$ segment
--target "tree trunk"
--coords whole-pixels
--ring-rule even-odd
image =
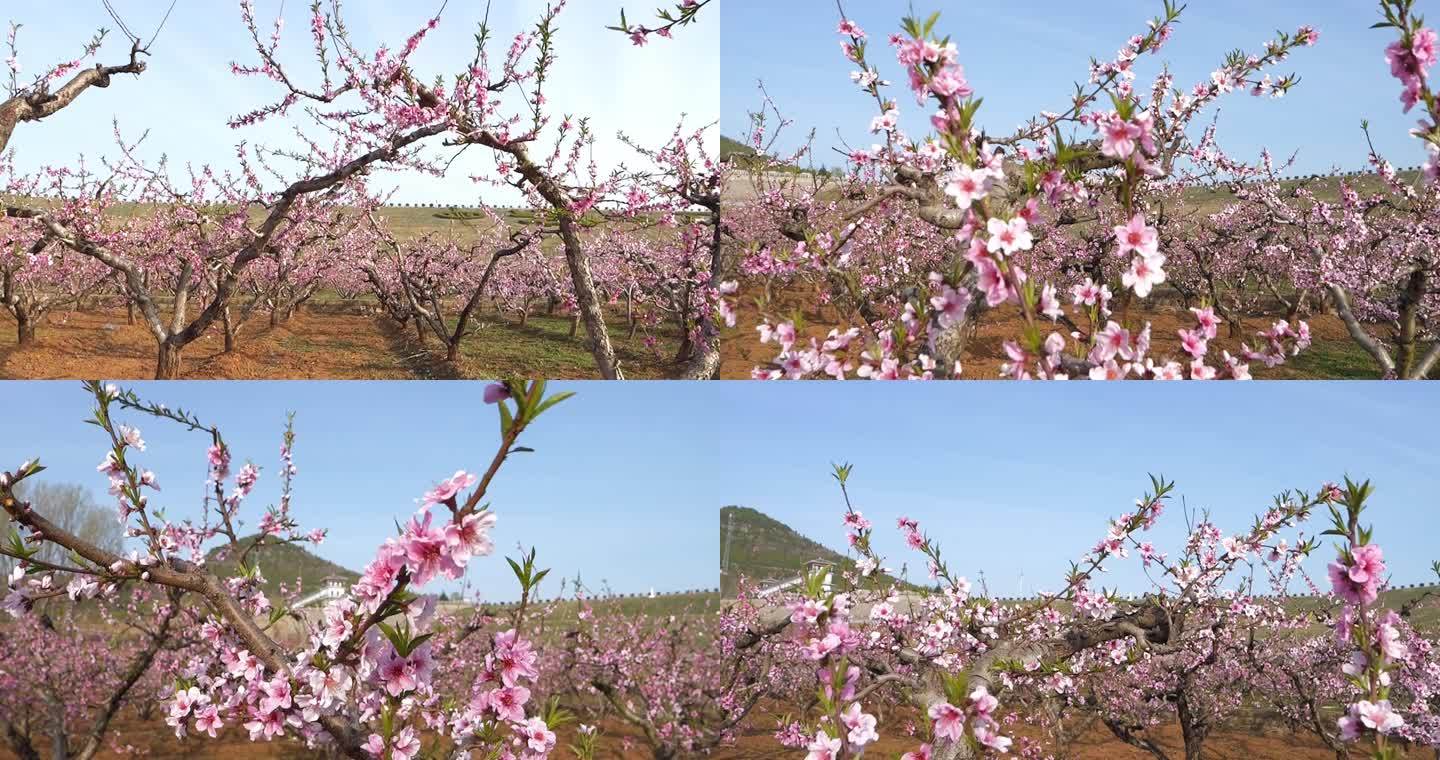
[[[235,347],[235,331],[228,305],[222,312],[223,344],[223,353],[232,353]]]
[[[1308,291],[1301,291],[1287,309],[1286,318],[1289,322],[1298,318],[1305,311],[1308,295]]]
[[[183,345],[167,340],[159,344],[156,369],[156,380],[167,380],[178,379],[180,375]]]
[[[576,336],[580,322],[580,314],[577,312],[571,316],[569,331],[568,336],[572,338]]]
[[[637,325],[634,312],[633,297],[631,291],[627,289],[625,294],[626,304],[626,316],[628,324],[628,338],[633,339],[636,333]]]
[[[1426,274],[1424,270],[1418,269],[1411,273],[1401,300],[1399,332],[1397,338],[1397,349],[1396,364],[1399,377],[1410,378],[1416,355],[1416,342],[1418,330],[1418,312],[1426,291]]]
[[[458,362],[458,357],[460,344],[460,340],[455,340],[448,342],[446,351],[445,362],[454,364]]]
[[[51,740],[51,760],[69,760],[70,756],[64,703],[55,698],[52,702],[52,718],[53,724]]]
[[[0,724],[6,744],[19,760],[41,760],[41,756],[30,741],[29,737],[22,733],[12,724],[7,721]]]
[[[135,325],[135,310],[133,301],[127,297],[126,301],[127,323],[129,325]]]
[[[32,320],[27,316],[16,314],[17,326],[17,343],[21,346],[25,346],[33,343],[36,337],[36,326]]]
[[[595,360],[601,379],[623,379],[623,374],[617,365],[616,358],[600,306],[588,261],[575,229],[575,220],[563,214],[559,226],[578,307],[578,312],[586,328],[590,352]]]
[[[1201,754],[1204,742],[1209,732],[1209,724],[1194,715],[1185,692],[1183,689],[1178,693],[1176,702],[1177,716],[1182,732],[1186,760],[1201,760]]]
[[[681,336],[681,340],[680,345],[676,353],[674,361],[678,363],[686,361],[693,356],[695,349],[691,333],[685,319],[677,319],[677,323]]]

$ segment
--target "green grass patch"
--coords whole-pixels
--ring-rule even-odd
[[[595,373],[594,360],[588,349],[583,324],[570,336],[571,322],[568,316],[531,316],[523,326],[511,315],[500,316],[489,312],[477,318],[485,326],[466,338],[462,347],[462,359],[467,377],[509,376],[563,378],[588,377]],[[623,320],[610,315],[607,320],[611,340],[625,376],[636,379],[668,377],[673,369],[672,360],[680,341],[674,329],[668,325],[653,334],[658,342],[654,350],[645,345],[645,332],[639,331],[632,339]]]
[[[1372,357],[1353,341],[1326,341],[1315,343],[1308,349],[1282,366],[1266,369],[1252,363],[1252,370],[1256,379],[1277,380],[1377,380],[1381,378],[1380,369]],[[1430,379],[1440,379],[1440,366],[1430,373]]]

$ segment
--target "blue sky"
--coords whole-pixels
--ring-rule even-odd
[[[23,169],[71,161],[80,153],[113,155],[112,118],[130,140],[149,128],[147,157],[168,153],[176,170],[187,161],[232,166],[233,146],[241,140],[287,147],[297,144],[285,123],[235,130],[226,126],[227,119],[278,99],[272,83],[232,76],[230,62],[253,63],[254,55],[235,0],[181,0],[154,47],[149,69],[140,80],[124,77],[107,90],[92,91],[44,125],[22,124],[11,144]],[[682,29],[675,41],[660,40],[636,49],[623,35],[603,29],[618,22],[620,1],[582,0],[570,3],[559,19],[556,41],[559,58],[546,94],[560,114],[589,115],[598,138],[596,159],[603,168],[634,154],[614,139],[621,130],[650,146],[666,139],[683,112],[695,127],[718,120],[719,8],[708,8],[700,23]],[[115,28],[99,0],[65,0],[63,14],[55,0],[7,0],[0,21],[20,22],[19,60],[28,75],[77,52],[98,27]],[[440,24],[415,55],[419,78],[427,82],[440,73],[448,78],[468,65],[474,53],[473,37],[486,3],[449,3]],[[441,6],[439,0],[405,3],[382,0],[348,0],[343,4],[352,36],[370,50],[383,40],[394,50]],[[514,192],[472,184],[468,177],[486,172],[493,164],[472,149],[442,181],[410,174],[389,180],[400,189],[396,202],[477,203],[483,191],[490,203],[514,202]],[[309,2],[283,2],[285,23],[281,58],[305,74],[302,82],[317,82],[308,35]],[[542,0],[507,0],[489,4],[495,59],[500,59],[514,34],[532,28],[545,4]],[[168,0],[114,0],[113,4],[136,34],[149,36],[169,5]],[[100,56],[108,64],[124,62],[129,45],[115,29]],[[267,34],[282,0],[255,0],[256,14]],[[642,3],[631,12],[648,12],[651,5]]]
[[[1058,586],[1070,560],[1077,559],[1105,533],[1109,518],[1128,510],[1149,485],[1148,472],[1177,482],[1171,512],[1150,538],[1173,557],[1184,536],[1180,498],[1193,508],[1210,509],[1215,523],[1228,532],[1240,532],[1285,488],[1315,489],[1324,480],[1370,477],[1377,487],[1369,514],[1397,583],[1435,580],[1428,565],[1440,557],[1433,538],[1440,533],[1440,472],[1435,471],[1440,394],[1424,383],[1276,383],[1154,384],[813,384],[719,389],[709,403],[723,410],[715,436],[733,447],[724,503],[754,507],[831,547],[844,548],[843,501],[831,474],[831,462],[852,463],[851,494],[858,508],[877,525],[876,543],[892,568],[907,561],[923,581],[923,557],[907,550],[893,520],[907,514],[940,541],[953,571],[978,582],[982,570],[993,594],[1016,595],[1023,572],[1026,592]],[[1107,586],[1140,591],[1146,582],[1133,558],[1102,579]],[[1327,544],[1306,566],[1319,572],[1332,553]]]
[[[591,383],[541,418],[521,442],[537,452],[512,456],[491,488],[489,501],[497,513],[496,555],[471,562],[468,578],[486,599],[501,601],[519,596],[513,574],[500,555],[517,556],[517,544],[537,547],[539,566],[554,568],[543,589],[548,596],[559,591],[559,580],[578,574],[594,590],[605,582],[621,593],[717,587],[716,492],[729,477],[708,463],[716,455],[713,441],[694,432],[694,396],[684,384],[644,383],[635,386]],[[249,383],[188,381],[182,383],[130,385],[148,399],[189,410],[222,430],[238,464],[248,458],[263,469],[258,487],[246,504],[250,529],[278,495],[279,449],[286,411],[296,411],[294,515],[305,528],[329,527],[329,537],[315,553],[358,571],[380,543],[414,512],[417,501],[434,483],[460,469],[483,473],[498,443],[496,409],[481,403],[482,384],[440,382]],[[78,382],[0,382],[0,407],[6,410],[0,457],[7,471],[36,455],[49,468],[40,478],[87,485],[108,509],[105,477],[94,471],[106,448],[103,432],[81,421],[90,415],[91,399]],[[131,414],[149,445],[138,461],[158,474],[163,491],[155,502],[173,518],[198,515],[204,481],[206,436],[183,432],[173,423]]]
[[[1114,384],[604,383],[555,384],[580,393],[540,420],[526,441],[539,451],[512,459],[492,489],[501,553],[513,554],[517,542],[533,543],[555,579],[580,573],[594,587],[603,579],[622,592],[714,586],[718,564],[718,508],[732,503],[754,507],[831,546],[843,546],[842,504],[829,463],[850,461],[855,504],[877,523],[877,544],[895,567],[918,556],[904,550],[893,519],[909,514],[942,542],[954,570],[978,581],[982,569],[993,593],[1008,594],[1046,588],[1104,532],[1109,517],[1131,508],[1155,472],[1178,482],[1174,508],[1152,538],[1168,552],[1182,540],[1179,503],[1210,510],[1221,529],[1238,532],[1284,488],[1314,489],[1323,480],[1370,477],[1378,487],[1370,515],[1397,583],[1427,581],[1440,524],[1434,431],[1440,423],[1440,398],[1429,385],[1393,383]],[[332,529],[319,555],[358,569],[434,481],[460,468],[482,470],[493,452],[495,420],[476,383],[213,383],[138,384],[152,398],[191,409],[221,427],[237,456],[267,467],[251,503],[257,510],[275,499],[276,452],[286,410],[298,411],[296,515],[304,525]],[[37,454],[51,467],[44,477],[105,489],[94,468],[103,449],[96,431],[80,422],[88,413],[87,398],[77,382],[0,383],[0,407],[7,409],[0,459],[8,469]],[[171,514],[194,514],[204,478],[203,441],[150,420],[140,422],[149,446],[142,461],[160,475]],[[489,599],[510,599],[515,586],[502,559],[493,556],[473,563],[469,578]],[[1106,584],[1136,590],[1144,581],[1134,560],[1117,565]],[[1309,562],[1321,570],[1328,548]]]
[[[1282,158],[1299,149],[1297,172],[1364,168],[1367,154],[1359,123],[1368,117],[1377,146],[1397,167],[1422,163],[1423,147],[1407,134],[1415,119],[1400,112],[1398,83],[1389,76],[1382,49],[1392,38],[1388,32],[1367,29],[1379,17],[1373,0],[1265,0],[1195,0],[1190,2],[1171,41],[1158,57],[1143,57],[1137,83],[1147,85],[1166,60],[1186,90],[1219,66],[1225,53],[1237,47],[1258,52],[1277,28],[1288,32],[1306,23],[1321,30],[1320,45],[1298,51],[1277,73],[1297,72],[1303,81],[1281,101],[1235,93],[1221,100],[1220,145],[1237,158],[1254,159],[1266,145]],[[994,2],[954,3],[850,0],[845,8],[872,37],[871,58],[896,85],[890,93],[901,101],[902,126],[919,137],[924,116],[909,95],[886,39],[912,5],[917,16],[943,10],[938,30],[953,37],[971,85],[984,100],[979,122],[993,133],[1006,133],[1040,110],[1063,110],[1076,82],[1087,80],[1090,57],[1107,60],[1163,6],[1158,0],[1108,0],[1103,3],[1064,3],[1048,0],[1020,5]],[[840,53],[834,0],[728,0],[722,33],[722,124],[725,135],[742,138],[748,127],[747,114],[761,105],[756,82],[761,79],[786,116],[796,121],[779,145],[796,148],[811,127],[816,128],[816,164],[839,165],[842,158],[831,150],[845,142],[867,148],[875,141],[867,130],[876,105],[847,79],[853,67]]]

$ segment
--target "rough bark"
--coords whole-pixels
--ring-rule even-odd
[[[144,51],[137,40],[132,47],[129,63],[118,66],[97,65],[77,73],[65,84],[53,93],[44,88],[27,90],[0,104],[0,152],[7,150],[15,129],[20,123],[39,121],[53,115],[71,104],[89,88],[106,88],[111,84],[113,75],[130,74],[138,76],[146,70],[146,64],[138,58]]]
[[[593,357],[602,379],[623,379],[608,332],[586,253],[580,240],[570,197],[563,187],[530,159],[522,143],[501,140],[488,132],[483,132],[474,139],[479,144],[509,154],[515,159],[518,171],[557,212],[559,231],[580,315],[586,329],[588,348]]]
[[[155,375],[157,380],[169,380],[178,379],[181,373],[183,344],[167,339],[158,344]]]
[[[0,721],[0,732],[3,736],[6,744],[19,760],[42,760],[41,756],[34,746],[29,736],[9,721]]]

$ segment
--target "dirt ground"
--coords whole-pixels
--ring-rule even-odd
[[[1243,730],[1237,727],[1216,729],[1205,743],[1203,757],[1207,760],[1334,760],[1335,755],[1310,735],[1295,735],[1282,730],[1265,729]],[[773,737],[779,716],[772,711],[754,712],[747,721],[735,746],[722,749],[712,756],[717,760],[793,760],[803,753],[780,746]],[[1119,741],[1097,721],[1073,742],[1064,756],[1068,760],[1153,760],[1153,755]],[[867,748],[866,757],[895,758],[918,747],[919,739],[906,735],[904,718],[879,716],[881,740]],[[1164,726],[1149,735],[1172,757],[1184,757],[1183,744],[1178,726]],[[1004,732],[1012,737],[1027,736],[1043,741],[1039,734],[1022,726],[1010,726]],[[1015,756],[1020,747],[1018,740],[1010,753]],[[1048,751],[1055,751],[1048,743],[1041,743]],[[1364,757],[1363,753],[1353,753],[1354,758]],[[916,726],[923,726],[923,722],[915,720]]]
[[[236,349],[226,355],[218,326],[185,349],[182,367],[183,379],[429,379],[484,378],[507,375],[570,379],[596,377],[593,361],[585,348],[583,328],[575,337],[568,336],[568,318],[535,316],[523,327],[515,318],[484,311],[477,319],[480,332],[467,337],[458,369],[445,364],[437,342],[431,340],[422,348],[412,328],[403,330],[393,321],[367,312],[359,302],[340,302],[304,306],[288,321],[271,328],[265,315],[257,315],[242,327]],[[156,357],[155,339],[141,323],[129,324],[123,307],[98,307],[92,310],[53,313],[39,328],[35,343],[20,348],[13,321],[0,318],[0,379],[153,379]],[[675,371],[667,360],[674,352],[674,336],[659,335],[656,347],[644,346],[644,335],[628,338],[622,320],[613,320],[612,340],[628,374],[639,378],[662,377]]]
[[[295,760],[322,756],[293,741],[250,742],[243,730],[227,729],[217,740],[204,736],[178,740],[160,716],[143,722],[128,712],[113,725],[109,738],[119,737],[118,744],[112,740],[96,757],[106,760],[117,760],[127,755],[115,749],[131,746],[142,756],[164,760],[210,758],[218,760]],[[1334,760],[1334,755],[1312,738],[1273,731],[1259,732],[1219,729],[1206,741],[1204,757],[1208,760]],[[752,714],[735,745],[717,750],[710,756],[716,760],[794,760],[804,753],[783,747],[773,737],[777,716],[769,711]],[[1069,760],[1153,760],[1153,756],[1122,743],[1097,724],[1070,746]],[[596,760],[649,760],[651,756],[631,728],[604,722]],[[867,757],[892,758],[915,748],[919,741],[905,735],[902,730],[881,722],[881,740],[867,750]],[[1167,726],[1152,734],[1172,757],[1184,756],[1178,727]],[[557,760],[568,760],[576,756],[569,748],[577,728],[573,723],[559,730],[556,750],[550,755]],[[14,760],[15,756],[0,744],[0,760]],[[1010,735],[1034,735],[1023,728],[1011,729]]]
[[[1367,376],[1378,378],[1378,371],[1369,367],[1369,359],[1354,345],[1339,318],[1329,314],[1316,314],[1305,318],[1312,330],[1313,346],[1296,361],[1271,370],[1252,362],[1252,374],[1258,379],[1312,379]],[[762,318],[753,299],[742,294],[760,292],[762,286],[743,283],[737,310],[737,324],[722,335],[721,379],[749,379],[752,368],[771,362],[779,351],[774,344],[760,344],[756,330]],[[1023,323],[1017,306],[1008,305],[986,313],[975,337],[970,340],[964,365],[965,379],[996,379],[1005,360],[1003,342],[1020,334]],[[835,307],[821,305],[814,292],[801,285],[775,292],[768,313],[802,316],[804,336],[821,338],[842,322]],[[1152,325],[1152,357],[1183,357],[1177,330],[1194,328],[1193,315],[1178,305],[1148,305],[1149,309],[1131,309],[1126,322],[1137,326],[1149,321]],[[1225,349],[1236,355],[1242,342],[1257,343],[1255,333],[1270,326],[1279,316],[1257,315],[1244,318],[1242,337],[1230,338],[1229,325],[1221,325],[1219,336],[1211,345],[1212,367]]]
[[[331,757],[325,754],[309,750],[302,743],[292,740],[280,740],[251,742],[243,729],[232,727],[226,729],[215,739],[203,735],[177,739],[172,729],[163,722],[163,716],[158,712],[152,720],[142,720],[127,712],[111,726],[106,745],[96,756],[100,760],[115,760],[136,756],[167,760],[294,760]],[[601,724],[602,735],[595,760],[649,760],[650,754],[637,739],[639,734],[622,725]],[[574,741],[577,725],[572,722],[557,731],[557,746],[550,756],[558,760],[570,760],[577,756],[568,748]],[[16,756],[0,742],[0,760],[16,760]],[[48,746],[39,746],[42,757],[48,757]]]

